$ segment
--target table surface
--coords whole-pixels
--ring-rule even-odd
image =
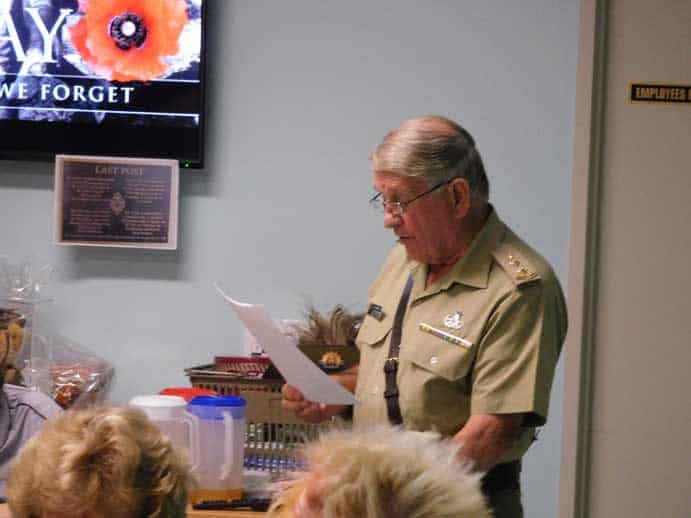
[[[260,518],[266,515],[265,513],[246,510],[195,510],[188,506],[187,513],[187,517],[190,518]],[[0,518],[3,518],[1,514]]]
[[[206,510],[202,511],[198,510],[193,510],[190,506],[187,511],[187,516],[191,518],[260,518],[264,516],[264,513],[255,512],[246,510],[210,511]],[[12,518],[7,504],[0,504],[0,518]]]

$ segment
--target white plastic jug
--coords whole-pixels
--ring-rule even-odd
[[[191,492],[190,497],[192,504],[204,500],[218,500],[240,498],[242,494],[242,482],[244,451],[246,403],[243,398],[234,396],[197,396],[188,404],[188,410],[199,418],[200,434],[200,462],[195,471],[199,487]]]
[[[185,399],[179,396],[159,395],[139,395],[130,400],[129,405],[141,409],[162,432],[169,437],[175,446],[188,449],[193,470],[197,468],[200,461],[200,435],[199,418],[187,411],[187,403]]]

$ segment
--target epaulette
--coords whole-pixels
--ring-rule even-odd
[[[495,260],[505,271],[517,287],[518,286],[531,282],[540,278],[539,274],[535,270],[529,263],[514,250],[501,245],[491,252]]]

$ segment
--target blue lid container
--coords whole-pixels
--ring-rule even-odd
[[[188,411],[201,419],[212,420],[222,420],[224,413],[229,413],[234,419],[239,418],[244,418],[246,414],[246,402],[244,398],[236,396],[198,396],[192,399],[188,406]]]

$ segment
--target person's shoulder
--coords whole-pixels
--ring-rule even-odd
[[[407,278],[411,271],[413,264],[407,257],[407,253],[404,246],[398,244],[391,251],[382,267],[381,267],[377,276],[370,286],[370,294],[380,286],[389,284],[401,278]]]
[[[408,255],[403,245],[398,244],[391,251],[384,264],[379,270],[379,272],[370,285],[367,291],[370,299],[377,293],[381,294],[381,290],[388,292],[392,285],[397,285],[402,282],[404,283],[415,267],[418,264],[408,259]]]
[[[62,409],[57,405],[53,399],[39,391],[16,385],[8,384],[4,384],[3,389],[7,397],[11,412],[23,408],[34,413],[39,417],[48,419],[62,412]]]
[[[386,260],[381,267],[377,276],[373,284],[381,283],[383,279],[399,275],[397,274],[404,270],[409,271],[411,262],[407,257],[406,248],[399,244],[397,244],[389,253]]]
[[[491,252],[494,260],[499,266],[505,280],[515,287],[520,288],[535,285],[543,286],[558,283],[555,275],[547,260],[507,226],[504,235],[496,244]]]
[[[389,267],[402,267],[408,265],[410,262],[407,257],[407,253],[405,248],[402,244],[397,244],[390,252],[384,265],[384,268]]]

